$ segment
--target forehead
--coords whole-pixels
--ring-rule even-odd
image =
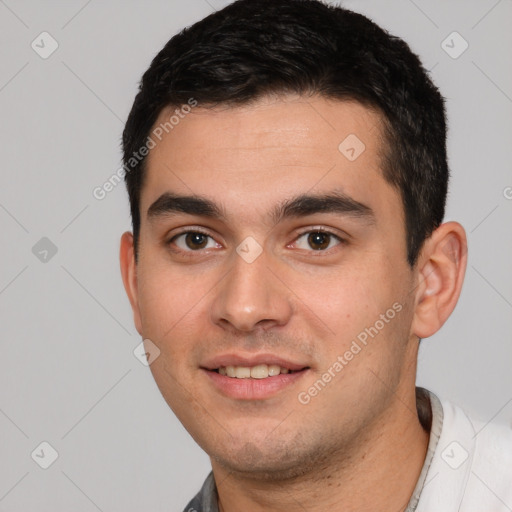
[[[148,155],[145,180],[141,201],[142,213],[166,189],[175,192],[206,196],[224,203],[250,201],[253,207],[268,205],[286,195],[296,195],[311,191],[321,193],[335,188],[355,198],[382,204],[399,202],[398,192],[383,179],[381,155],[386,149],[382,134],[381,115],[356,102],[336,101],[320,97],[287,97],[282,98],[266,98],[252,104],[238,107],[221,106],[213,108],[195,107],[188,113],[181,112],[178,123],[168,123],[178,107],[167,108],[162,111],[153,129],[160,127],[161,141],[154,137],[156,144]]]

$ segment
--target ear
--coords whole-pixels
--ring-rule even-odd
[[[126,232],[121,236],[120,251],[120,263],[121,271],[124,287],[129,299],[133,311],[135,327],[142,337],[142,327],[138,296],[137,267],[136,267],[134,251],[133,236],[131,232]]]
[[[453,311],[460,295],[464,278],[467,262],[467,242],[464,228],[458,222],[448,222],[440,225],[425,242],[418,261],[417,270],[417,285],[414,316],[411,329],[413,334],[421,338],[429,337],[439,330]]]

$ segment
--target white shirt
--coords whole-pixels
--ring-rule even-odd
[[[415,512],[512,512],[512,429],[505,426],[473,420],[460,408],[447,401],[441,401],[442,413],[442,427],[435,451],[424,480]],[[437,397],[430,392],[433,415],[432,433],[436,417],[434,404]]]

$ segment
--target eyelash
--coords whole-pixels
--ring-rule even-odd
[[[176,234],[171,237],[167,243],[166,241],[166,245],[171,246],[175,240],[179,237],[183,235],[192,234],[201,234],[214,240],[210,234],[199,228],[191,229],[189,228]],[[172,249],[174,252],[182,254],[188,257],[192,257],[196,253],[202,252],[202,250],[200,249],[194,251],[192,250],[187,250],[187,251],[177,248],[179,249]]]
[[[327,229],[321,227],[317,227],[312,229],[310,228],[298,234],[295,239],[293,243],[295,243],[301,238],[305,235],[313,233],[321,233],[329,236],[337,240],[338,244],[335,246],[325,250],[315,250],[311,249],[306,252],[312,253],[316,257],[325,254],[330,254],[333,249],[340,245],[345,245],[348,243],[346,239],[332,232]]]
[[[299,239],[305,235],[313,233],[320,233],[328,235],[332,237],[338,241],[338,244],[334,247],[324,250],[313,250],[313,249],[306,251],[315,254],[319,256],[323,254],[330,253],[330,251],[339,245],[345,245],[348,243],[346,239],[322,227],[310,228],[297,234],[297,235],[292,243],[296,243]],[[171,246],[178,237],[189,234],[201,234],[214,240],[214,238],[208,233],[200,228],[196,228],[192,229],[188,228],[188,229],[180,232],[172,236],[166,243],[167,246]],[[203,251],[202,249],[194,250],[171,249],[175,252],[180,253],[188,257],[193,257],[194,253],[199,253]]]

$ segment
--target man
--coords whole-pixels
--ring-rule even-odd
[[[123,281],[132,306],[136,328],[145,341],[152,373],[167,403],[211,460],[213,471],[185,511],[431,511],[500,511],[512,508],[512,434],[503,427],[475,423],[459,408],[414,385],[419,341],[437,332],[453,311],[461,290],[466,264],[466,235],[460,223],[443,221],[448,179],[444,101],[416,57],[402,40],[391,36],[363,16],[313,0],[239,0],[173,37],[146,70],[122,138],[133,231],[122,236],[120,253]]]

